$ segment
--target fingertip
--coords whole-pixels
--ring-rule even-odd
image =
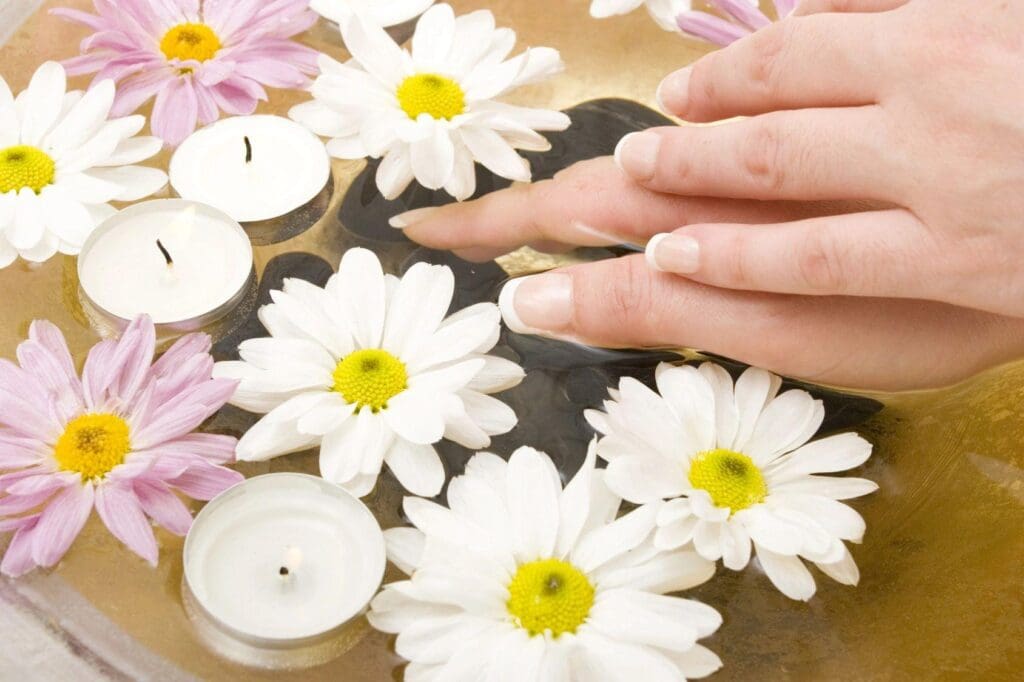
[[[517,290],[525,278],[516,278],[508,281],[503,287],[499,295],[498,306],[506,326],[512,331],[516,333],[528,333],[529,329],[523,322],[519,316],[515,308],[515,298]]]
[[[680,116],[686,113],[689,103],[689,85],[692,71],[692,67],[688,66],[671,74],[661,81],[657,90],[656,97],[660,107],[665,113]]]
[[[665,272],[658,264],[656,254],[659,245],[665,238],[669,236],[668,233],[662,233],[654,236],[648,243],[645,249],[645,260],[648,266],[652,269],[659,272]]]

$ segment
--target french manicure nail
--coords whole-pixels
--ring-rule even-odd
[[[517,333],[534,334],[547,334],[565,329],[571,323],[573,301],[572,280],[569,275],[558,273],[544,273],[514,279],[505,284],[499,297],[499,306],[504,320],[509,329]]]
[[[424,220],[429,217],[432,213],[436,212],[439,207],[426,207],[424,208],[416,209],[399,214],[389,219],[389,225],[394,228],[399,229],[404,229]]]
[[[692,274],[698,272],[700,257],[700,246],[695,238],[685,235],[663,233],[655,236],[649,241],[645,253],[645,257],[648,264],[654,270],[679,274]]]
[[[661,108],[664,112],[672,114],[681,114],[687,110],[689,95],[689,84],[692,67],[686,67],[667,76],[659,85],[656,97]]]
[[[654,175],[662,136],[654,132],[646,132],[632,133],[621,139],[615,151],[615,161],[624,172],[639,181],[650,180]]]

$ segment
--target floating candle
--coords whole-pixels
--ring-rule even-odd
[[[125,322],[145,312],[158,324],[180,325],[184,328],[197,328],[222,317],[242,299],[253,269],[253,251],[247,235],[238,223],[220,211],[209,206],[179,199],[168,199],[136,204],[107,219],[87,240],[78,258],[79,281],[86,299],[102,312]]]
[[[282,117],[262,115],[223,119],[193,134],[175,152],[170,165],[171,183],[179,196],[217,207],[240,222],[255,222],[280,217],[309,203],[323,191],[330,177],[330,160],[323,142],[303,126]]]
[[[363,611],[380,586],[385,568],[384,537],[373,515],[364,504],[339,487],[316,477],[294,473],[275,473],[249,479],[218,496],[198,514],[187,537],[184,550],[184,573],[187,589],[206,617],[224,631],[250,646],[274,651],[307,645],[311,639],[324,637],[341,629]]]

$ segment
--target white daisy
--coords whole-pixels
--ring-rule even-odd
[[[844,584],[856,585],[860,572],[843,541],[860,542],[866,527],[859,513],[837,501],[872,493],[878,486],[867,479],[816,475],[847,470],[863,464],[871,454],[871,444],[852,432],[808,442],[824,421],[823,404],[802,390],[791,390],[777,396],[782,380],[764,370],[749,368],[734,384],[725,369],[707,362],[699,367],[660,365],[655,378],[660,395],[632,378],[623,379],[602,412],[588,410],[585,417],[602,434],[597,453],[609,462],[606,479],[613,491],[638,505],[670,499],[660,510],[655,544],[664,550],[693,543],[698,554],[712,561],[722,558],[726,567],[740,571],[749,563],[752,542],[762,567],[777,588],[792,599],[808,600],[817,588],[801,557],[814,562],[825,574]]]
[[[343,25],[354,14],[360,14],[379,26],[386,27],[398,25],[417,17],[433,4],[434,0],[311,0],[310,8],[328,20]]]
[[[249,411],[267,414],[238,442],[238,460],[258,461],[320,445],[320,474],[360,497],[372,490],[384,462],[408,491],[431,497],[441,491],[446,475],[433,444],[445,438],[474,449],[489,446],[491,436],[509,432],[517,422],[514,411],[490,394],[518,385],[524,370],[513,362],[486,354],[499,340],[500,314],[494,303],[477,303],[446,318],[455,288],[451,268],[419,262],[400,279],[383,273],[378,258],[365,248],[347,250],[338,269],[323,289],[300,279],[286,279],[283,291],[271,291],[274,303],[260,309],[259,318],[272,337],[247,340],[238,346],[241,361],[217,363],[214,376],[241,380],[231,403]]]
[[[643,5],[655,21],[665,30],[678,32],[679,30],[676,19],[681,13],[691,10],[692,6],[691,0],[592,0],[590,8],[591,17],[600,18],[607,18],[612,16],[628,14]]]
[[[517,107],[492,100],[518,86],[538,81],[563,70],[560,54],[552,48],[533,48],[512,59],[506,59],[517,40],[512,29],[496,28],[493,15],[484,9],[456,18],[450,5],[433,5],[418,22],[410,53],[402,49],[380,28],[355,16],[342,24],[343,38],[354,59],[346,65],[322,55],[320,62],[322,74],[311,87],[314,100],[292,108],[291,116],[318,134],[329,138],[328,151],[339,159],[384,158],[377,171],[377,185],[385,198],[396,198],[414,178],[430,190],[443,188],[461,201],[475,193],[475,160],[499,176],[523,182],[532,178],[529,164],[515,150],[548,150],[551,144],[536,131],[565,130],[571,121],[561,112]]]
[[[578,682],[596,680],[611,682],[671,682],[710,675],[722,665],[718,657],[696,641],[715,632],[722,620],[714,609],[697,601],[665,595],[701,584],[713,575],[715,566],[688,549],[660,553],[651,543],[658,507],[648,504],[615,520],[621,501],[604,486],[592,445],[582,469],[564,488],[549,456],[524,446],[506,462],[493,454],[479,453],[468,462],[465,475],[453,479],[448,488],[449,509],[421,498],[405,498],[404,511],[415,527],[386,530],[389,559],[412,578],[388,585],[372,602],[368,620],[379,630],[397,634],[396,651],[410,662],[404,679],[419,682],[447,680],[522,682]]]
[[[66,90],[66,73],[60,64],[48,61],[35,72],[27,89],[15,98],[5,80],[0,76],[0,268],[10,265],[19,255],[28,261],[43,262],[58,252],[75,256],[94,227],[116,211],[107,202],[136,200],[159,191],[168,179],[162,170],[131,165],[151,157],[160,151],[162,143],[154,137],[132,137],[142,129],[146,118],[137,116],[108,120],[116,88],[111,80],[102,81],[86,93]]]

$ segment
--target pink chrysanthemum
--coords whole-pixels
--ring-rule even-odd
[[[726,46],[772,23],[771,19],[760,10],[758,0],[708,0],[709,4],[726,16],[728,20],[707,12],[695,11],[683,11],[677,18],[678,27],[686,34],[722,46]],[[796,8],[797,0],[773,0],[778,18],[782,19],[790,15]]]
[[[223,405],[236,389],[236,381],[211,378],[213,363],[208,335],[186,335],[154,364],[155,330],[148,316],[133,321],[119,341],[102,341],[90,351],[80,380],[62,333],[50,322],[33,322],[27,339],[16,349],[19,365],[0,359],[0,470],[10,472],[0,476],[0,530],[15,532],[0,565],[1,572],[12,577],[59,562],[77,536],[94,507],[111,533],[154,566],[159,551],[149,519],[173,533],[184,536],[192,522],[191,513],[174,491],[206,501],[244,478],[239,473],[220,465],[234,460],[235,439],[229,436],[191,433]]]
[[[110,77],[119,85],[113,112],[116,117],[131,113],[155,95],[156,100],[151,120],[152,132],[173,146],[179,144],[196,128],[197,120],[205,125],[218,119],[221,110],[234,115],[252,114],[260,100],[268,99],[264,87],[297,88],[308,86],[307,76],[317,72],[317,52],[289,39],[315,24],[318,15],[309,9],[307,0],[93,0],[98,16],[69,8],[53,9],[54,14],[84,24],[96,32],[81,43],[82,55],[64,62],[69,74],[97,73],[94,83]]]

